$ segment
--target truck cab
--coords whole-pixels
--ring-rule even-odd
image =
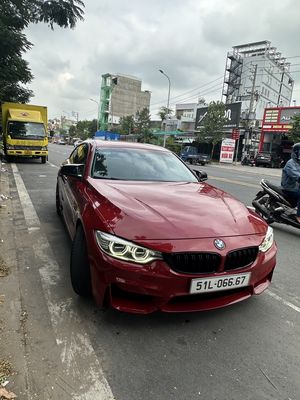
[[[42,163],[46,163],[48,152],[48,139],[46,130],[47,124],[47,107],[13,103],[2,103],[2,116],[3,138],[4,152],[8,161],[13,157],[32,157],[36,158],[40,157]]]
[[[210,161],[210,157],[208,154],[200,153],[198,152],[198,148],[194,146],[185,146],[180,155],[180,156],[182,160],[191,164],[197,164],[204,165]]]

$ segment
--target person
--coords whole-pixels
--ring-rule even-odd
[[[281,186],[284,192],[291,201],[296,205],[297,209],[296,215],[295,217],[298,223],[300,223],[300,189],[299,185],[300,181],[300,142],[293,145],[291,156],[291,159],[287,161],[282,171]]]

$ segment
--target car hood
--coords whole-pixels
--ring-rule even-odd
[[[94,208],[101,214],[101,218],[107,225],[107,229],[118,236],[133,240],[144,239],[153,239],[157,240],[220,237],[259,234],[264,234],[267,228],[265,223],[255,214],[249,211],[246,206],[225,192],[205,183],[194,183],[138,182],[108,182],[104,184],[99,179],[92,183],[95,190],[93,197]]]

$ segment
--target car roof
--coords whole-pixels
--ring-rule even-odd
[[[108,141],[97,139],[89,139],[84,142],[90,142],[91,144],[97,148],[128,148],[137,149],[152,150],[166,152],[170,152],[169,150],[160,146],[149,144],[133,142],[119,141]]]

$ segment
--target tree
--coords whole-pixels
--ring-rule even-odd
[[[153,135],[152,135],[150,126],[151,122],[150,118],[149,109],[145,108],[140,111],[137,111],[135,118],[135,131],[139,136],[139,140],[143,142],[149,142]]]
[[[91,121],[87,120],[79,121],[78,122],[76,126],[76,130],[75,131],[76,137],[80,137],[81,139],[85,139],[94,137],[97,130],[97,121],[98,120],[94,119]]]
[[[62,1],[52,0],[1,0],[0,5],[0,103],[5,101],[22,102],[28,102],[33,95],[32,91],[22,86],[31,82],[33,76],[27,62],[21,56],[32,47],[32,43],[28,41],[23,31],[31,23],[36,23],[43,22],[48,24],[52,30],[55,24],[61,27],[68,28],[74,28],[77,21],[83,19],[83,11],[84,3],[80,0],[66,0]]]
[[[223,136],[223,128],[228,119],[225,116],[225,104],[221,102],[217,101],[211,101],[208,106],[207,114],[204,119],[203,126],[197,136],[197,140],[200,142],[205,142],[212,144],[211,156],[212,160],[215,145],[222,140]]]
[[[165,120],[167,115],[172,115],[173,111],[172,109],[165,107],[160,107],[160,109],[157,115],[159,115],[160,118],[162,122]]]
[[[290,139],[295,143],[296,143],[300,142],[300,115],[298,114],[299,115],[294,115],[292,118],[292,127],[289,131],[288,134]]]
[[[119,130],[121,134],[126,135],[130,134],[134,132],[135,124],[134,116],[132,115],[128,115],[130,116],[124,116],[120,118],[120,123]]]

